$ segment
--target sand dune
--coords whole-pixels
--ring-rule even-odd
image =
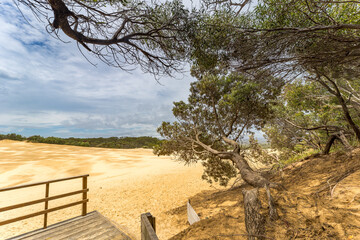
[[[146,149],[106,149],[32,143],[3,140],[0,144],[0,188],[23,184],[90,173],[89,184],[90,191],[88,195],[90,200],[88,207],[88,211],[97,210],[113,221],[136,239],[140,238],[140,214],[149,211],[156,217],[158,234],[160,239],[167,239],[188,226],[186,222],[180,223],[172,220],[172,216],[165,212],[171,209],[184,204],[188,198],[202,191],[212,189],[207,183],[201,180],[202,165],[185,166],[181,163],[175,161],[169,157],[158,157],[152,154],[152,150]],[[21,190],[15,190],[10,192],[0,193],[0,207],[44,197],[44,186]],[[42,216],[0,227],[0,235],[2,239],[42,227]],[[81,180],[72,180],[71,182],[57,183],[50,185],[50,195],[77,190],[81,188]],[[49,224],[80,215],[80,207],[76,206],[59,212],[49,214]],[[43,203],[33,206],[0,214],[0,220],[12,218],[22,214],[29,213],[39,210],[43,210]],[[60,205],[82,197],[77,196],[51,202],[50,207]]]

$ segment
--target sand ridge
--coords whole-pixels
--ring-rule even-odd
[[[17,185],[54,179],[90,173],[88,185],[90,189],[88,211],[97,210],[121,227],[136,239],[140,239],[140,213],[150,212],[156,217],[158,234],[160,239],[167,239],[187,227],[187,222],[172,221],[172,216],[167,213],[170,209],[183,205],[188,198],[202,191],[212,189],[209,184],[201,180],[202,168],[200,164],[189,166],[185,166],[170,157],[156,157],[150,149],[116,149],[94,148],[21,142],[2,140],[0,144],[0,188]],[[34,188],[8,192],[0,194],[0,207],[44,197],[44,185]],[[41,227],[43,216],[30,219],[0,227],[0,240],[9,237]],[[80,179],[69,182],[50,184],[50,195],[58,194],[78,190],[82,187]],[[76,206],[59,212],[49,214],[49,220],[50,224],[81,214],[80,206]],[[8,219],[26,213],[43,210],[43,204],[38,204],[33,206],[0,214],[0,220]],[[81,199],[81,195],[60,200],[56,200],[50,203],[50,208]]]

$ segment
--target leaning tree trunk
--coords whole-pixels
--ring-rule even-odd
[[[258,188],[265,187],[266,184],[271,184],[270,181],[265,178],[258,173],[251,169],[251,168],[245,159],[241,155],[237,153],[233,153],[232,158],[231,160],[235,163],[237,168],[239,169],[241,176],[245,182],[246,182],[252,186]]]
[[[245,222],[246,228],[248,235],[248,239],[251,240],[261,240],[265,239],[265,218],[260,213],[261,204],[258,198],[258,190],[259,189],[256,188],[249,190],[243,190],[244,207],[245,217]]]
[[[330,89],[326,84],[322,83],[328,90],[331,93],[335,95],[339,102],[341,106],[346,120],[355,133],[357,140],[360,141],[360,129],[358,125],[354,122],[350,114],[350,112],[346,102],[344,99],[340,90],[336,83],[332,80],[324,75],[331,84],[333,85],[334,89],[335,90]]]
[[[351,151],[352,149],[352,147],[349,143],[345,135],[341,130],[339,133],[339,136],[338,136],[340,140],[344,146],[346,150]]]
[[[258,188],[265,187],[268,198],[269,206],[269,212],[270,218],[271,220],[275,220],[279,217],[278,216],[275,205],[270,192],[270,188],[277,188],[280,186],[279,185],[272,183],[267,179],[262,176],[257,172],[251,169],[251,168],[247,162],[240,154],[236,153],[234,153],[232,159],[235,163],[237,167],[240,171],[241,176],[245,182],[246,182],[252,186]]]
[[[336,139],[340,140],[343,145],[344,145],[345,149],[349,151],[353,149],[347,140],[343,132],[339,132],[341,133],[331,135],[328,140],[326,145],[323,151],[323,154],[329,154],[331,147]]]
[[[335,140],[338,138],[336,135],[331,135],[328,140],[326,145],[323,151],[323,154],[329,154],[330,149]]]
[[[341,95],[337,96],[337,97],[340,102],[341,107],[342,107],[345,117],[347,121],[355,133],[358,141],[360,141],[360,129],[353,120],[351,116],[348,108],[346,103]]]
[[[341,92],[336,82],[335,82],[327,76],[324,74],[320,74],[315,68],[315,71],[319,74],[318,78],[319,76],[318,82],[322,85],[327,89],[329,93],[333,94],[338,100],[341,106],[346,120],[354,132],[358,141],[360,141],[360,129],[358,125],[354,122],[351,116],[346,102],[343,97]],[[329,86],[325,82],[321,80],[321,75],[325,77],[328,82],[332,85],[334,89],[333,89]]]

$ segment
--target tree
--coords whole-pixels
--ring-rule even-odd
[[[356,92],[351,89],[353,91],[345,91],[345,95],[342,90],[346,90],[346,86],[347,87],[351,87],[353,80],[358,80],[360,76],[356,74],[350,74],[350,80],[344,69],[339,69],[337,66],[334,71],[334,69],[328,70],[330,69],[322,68],[320,71],[319,68],[315,68],[314,71],[316,75],[310,79],[319,83],[332,95],[335,96],[343,112],[344,117],[354,132],[356,136],[358,141],[360,141],[360,129],[358,125],[354,122],[353,118],[350,113],[349,107],[347,102],[350,102],[352,97],[352,92]],[[342,71],[342,76],[339,76],[339,71]],[[347,83],[344,88],[344,81],[348,82]],[[344,97],[348,94],[348,100]]]
[[[292,152],[296,153],[300,150],[305,150],[309,148],[315,149],[321,151],[325,154],[329,152],[331,145],[335,139],[340,140],[347,149],[351,148],[348,139],[352,140],[354,135],[345,118],[342,112],[342,108],[338,100],[334,95],[329,93],[318,81],[305,81],[301,79],[297,80],[287,84],[284,89],[278,104],[274,110],[276,117],[270,121],[263,130],[271,144],[272,148],[276,148],[284,152]],[[357,116],[355,108],[350,108],[351,104],[347,104],[352,115]],[[350,85],[354,90],[359,88]],[[343,84],[345,82],[339,82],[339,87]],[[358,122],[359,118],[354,119]]]
[[[357,98],[358,94],[351,88],[360,77],[359,67],[360,63],[360,53],[359,36],[360,32],[359,1],[326,1],[304,0],[299,1],[289,0],[276,1],[272,0],[259,1],[252,11],[240,14],[232,8],[237,7],[240,6],[230,1],[209,1],[219,7],[204,19],[205,30],[197,31],[198,35],[194,38],[192,59],[194,63],[202,72],[211,71],[219,66],[228,70],[242,72],[255,71],[270,71],[275,76],[281,76],[290,82],[300,76],[306,81],[316,81],[329,93],[335,96],[342,110],[343,115],[359,142],[360,139],[360,129],[349,109],[347,101],[358,107]]]
[[[275,78],[265,73],[250,76],[234,73],[224,75],[205,74],[191,85],[188,103],[182,101],[174,103],[173,114],[178,120],[172,123],[164,121],[158,131],[166,140],[154,152],[159,155],[166,155],[173,154],[186,163],[205,161],[205,174],[216,181],[220,180],[221,183],[226,183],[233,174],[234,167],[238,170],[243,180],[253,187],[279,187],[249,167],[243,155],[241,140],[247,132],[261,128],[272,114],[271,105],[275,102],[283,83],[281,79]]]
[[[218,38],[224,36],[218,42],[224,41],[228,44],[218,44],[210,45],[194,54],[194,62],[200,64],[203,56],[215,51],[223,53],[216,58],[222,62],[226,61],[229,68],[233,68],[244,71],[250,69],[275,67],[280,71],[303,71],[316,66],[336,66],[342,63],[348,66],[358,66],[360,57],[359,32],[360,32],[359,1],[339,1],[327,0],[323,1],[311,0],[264,0],[258,1],[251,11],[238,13],[238,11],[244,9],[244,5],[252,3],[251,1],[243,0],[236,3],[230,0],[207,0],[205,5],[213,11],[206,11],[205,23],[209,28],[221,26],[227,34],[214,36]],[[199,37],[203,34],[207,35],[204,41],[212,41],[212,36],[204,31],[200,31]],[[226,59],[221,57],[228,55]]]
[[[150,3],[146,1],[104,0],[85,1],[81,0],[16,0],[15,3],[20,3],[31,9],[38,18],[48,21],[48,32],[54,34],[60,38],[60,30],[106,64],[128,70],[138,65],[146,72],[156,74],[169,74],[174,70],[179,70],[186,51],[186,36],[192,23],[189,17],[189,11],[185,10],[181,2],[176,0],[171,2],[158,3],[154,1]]]

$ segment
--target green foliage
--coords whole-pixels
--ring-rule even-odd
[[[285,166],[292,163],[302,160],[307,157],[321,152],[318,150],[310,148],[300,152],[295,152],[283,151],[279,158],[280,159],[279,163],[280,161],[281,166]]]
[[[290,0],[260,0],[252,10],[240,13],[233,9],[219,6],[214,12],[206,12],[202,15],[201,22],[193,38],[191,56],[194,66],[202,72],[206,71],[213,72],[225,69],[233,71],[263,70],[265,69],[289,78],[299,75],[316,67],[337,67],[357,70],[359,62],[358,53],[358,42],[360,18],[359,14],[360,6],[357,2],[343,1],[332,1],[302,0],[298,1]],[[199,75],[195,70],[194,74]]]
[[[217,182],[222,186],[227,186],[227,185],[231,178],[232,178],[236,177],[237,173],[237,171],[233,164],[229,161],[223,160],[219,158],[215,157],[209,157],[209,158],[202,162],[202,164],[204,167],[204,172],[201,178],[211,184],[214,182],[213,181]]]
[[[217,151],[226,152],[232,148],[222,137],[225,135],[230,139],[240,142],[244,133],[250,132],[254,129],[260,129],[272,115],[271,106],[276,103],[276,99],[283,84],[281,79],[274,78],[264,73],[254,76],[235,73],[224,75],[205,73],[199,80],[191,84],[190,93],[187,104],[185,101],[174,102],[173,113],[177,120],[173,123],[163,122],[158,131],[166,140],[153,151],[159,155],[173,155],[186,163],[196,162],[202,160],[205,168],[203,178],[211,182],[213,180],[225,185],[231,177],[235,175],[235,168],[227,162],[222,160],[212,152],[203,147],[208,146]]]
[[[319,25],[331,25],[335,23],[352,24],[360,24],[360,16],[357,14],[360,9],[358,3],[352,2],[345,2],[341,3],[341,1],[332,3],[332,1],[312,1],[302,0],[298,1],[288,0],[263,0],[258,2],[259,3],[256,7],[252,18],[257,21],[254,24],[261,28],[277,28],[286,26],[289,27],[297,27],[295,28],[312,26],[316,23]]]
[[[2,135],[0,133],[0,140],[5,139],[15,140],[19,141],[23,141],[25,140],[30,142],[39,143],[57,144],[66,145],[70,145],[88,147],[114,148],[126,149],[139,148],[152,148],[161,143],[161,140],[153,137],[123,137],[117,138],[119,137],[101,138],[69,138],[47,137],[42,137],[38,135],[31,136],[27,138],[13,133],[12,134]]]
[[[226,46],[230,46],[234,36],[233,25],[237,25],[236,20],[235,13],[224,10],[219,10],[213,15],[206,14],[206,12],[199,16],[198,20],[198,24],[192,36],[190,45],[191,47],[191,59],[194,59],[193,63],[192,74],[198,78],[200,78],[199,72],[202,72],[211,70],[212,73],[217,73],[222,72],[222,68],[226,67],[222,63],[229,61],[229,52],[223,50]]]
[[[337,98],[326,90],[318,81],[302,81],[300,79],[287,84],[283,91],[281,100],[274,110],[277,117],[267,124],[263,130],[273,149],[277,149],[289,156],[296,154],[306,154],[307,151],[322,151],[324,148],[331,134],[337,134],[341,132],[346,136],[348,141],[353,142],[355,137],[344,116],[342,109]],[[360,90],[356,81],[347,81],[339,77],[336,82],[342,93],[346,98],[351,99],[350,91],[347,90],[346,85],[355,93]],[[352,106],[349,111],[352,116],[354,121],[358,124],[360,123],[358,105],[354,100],[352,105],[350,101],[348,106]]]
[[[197,30],[193,36],[191,55],[193,65],[191,73],[202,83],[197,83],[196,94],[192,91],[188,104],[183,102],[175,104],[174,115],[180,120],[177,126],[168,123],[167,127],[171,134],[172,147],[177,146],[176,133],[186,124],[187,130],[182,130],[182,134],[193,132],[188,138],[194,138],[196,132],[192,129],[199,129],[200,137],[206,132],[207,141],[211,144],[216,138],[221,139],[218,121],[207,109],[211,109],[211,100],[218,108],[220,123],[227,123],[238,106],[242,115],[246,115],[244,96],[257,95],[256,86],[267,85],[271,80],[261,77],[255,82],[244,84],[240,83],[238,89],[232,87],[238,82],[229,75],[245,75],[240,73],[248,73],[259,76],[263,74],[282,77],[288,83],[283,89],[281,84],[277,86],[282,93],[277,103],[272,102],[265,108],[264,115],[256,114],[251,116],[251,125],[256,128],[262,127],[272,147],[284,152],[282,160],[290,158],[296,159],[295,155],[307,154],[313,151],[321,151],[332,134],[340,134],[352,142],[356,128],[351,123],[341,100],[343,99],[355,124],[360,124],[359,54],[358,40],[360,19],[358,3],[349,1],[260,0],[252,11],[240,13],[219,3],[213,12],[203,12]],[[272,97],[260,91],[258,100],[268,101]],[[255,109],[254,112],[261,111],[256,101],[246,103]],[[202,121],[188,122],[194,116]],[[230,86],[221,77],[235,84]],[[260,153],[259,148],[254,148],[254,154]],[[233,127],[241,130],[241,123]],[[331,78],[326,79],[325,73]]]
[[[202,78],[209,73],[223,75],[228,71],[243,72],[254,74],[265,71],[269,74],[283,77],[288,83],[283,90],[282,99],[271,110],[276,116],[264,128],[272,147],[278,149],[287,149],[298,153],[309,148],[322,150],[331,134],[343,134],[351,143],[354,133],[358,132],[352,121],[358,126],[360,122],[359,70],[359,47],[358,42],[360,17],[359,13],[360,5],[356,2],[347,1],[285,0],[260,0],[252,11],[240,12],[220,4],[218,8],[212,12],[205,12],[201,19],[200,29],[196,32],[193,44],[194,48],[191,55],[193,62],[192,74],[198,78]],[[301,80],[294,80],[296,75]],[[346,102],[344,107],[342,99]],[[347,114],[346,106],[349,110]]]
[[[269,165],[273,164],[274,162],[278,162],[277,154],[275,153],[271,153],[267,150],[270,150],[263,147],[266,145],[261,145],[255,138],[254,134],[250,134],[252,135],[249,135],[249,143],[246,151],[245,158],[250,161],[254,162],[259,162],[264,164]]]
[[[298,63],[302,67],[309,68],[315,65],[322,67],[327,65],[336,66],[344,62],[345,56],[341,56],[340,52],[346,53],[348,48],[353,46],[355,39],[359,33],[358,29],[347,26],[353,24],[355,25],[360,23],[360,17],[358,13],[360,9],[359,4],[354,2],[341,1],[335,2],[331,1],[303,0],[298,1],[288,0],[283,0],[279,1],[273,0],[264,0],[259,2],[254,11],[249,16],[252,20],[252,27],[259,29],[279,29],[267,33],[278,42],[274,47],[282,48],[283,53],[289,57],[292,56],[299,58],[304,58]],[[315,27],[320,27],[320,29],[315,31],[309,30]],[[342,25],[343,27],[335,28],[329,26],[338,26]],[[311,56],[315,59],[305,59]],[[301,31],[294,30],[299,28]],[[293,29],[288,31],[285,29]]]
[[[18,134],[12,133],[11,134],[7,134],[7,135],[0,134],[0,140],[9,139],[9,140],[22,141],[26,139],[26,138]]]

